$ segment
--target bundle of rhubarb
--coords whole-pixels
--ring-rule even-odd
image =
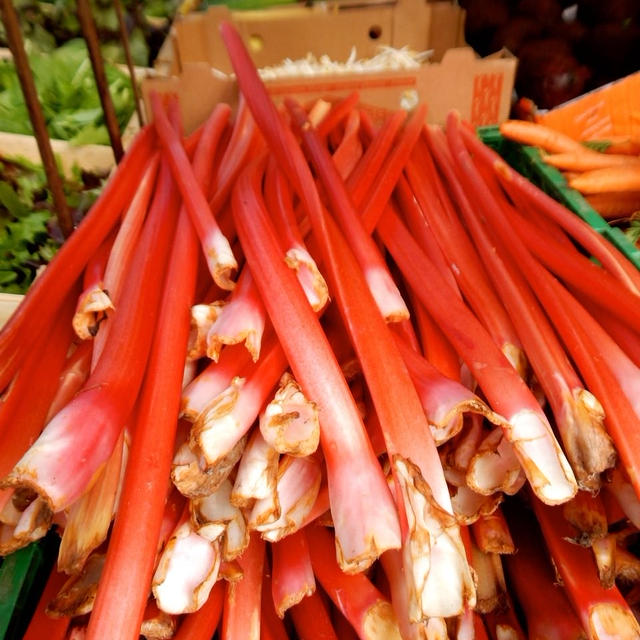
[[[509,168],[452,113],[445,129],[424,125],[425,107],[373,123],[354,94],[334,103],[273,105],[234,27],[224,23],[221,31],[243,95],[237,113],[220,104],[196,132],[183,136],[176,99],[152,96],[153,123],[141,131],[94,206],[33,286],[0,335],[0,438],[0,550],[4,555],[57,528],[61,538],[58,560],[25,636],[29,639],[96,638],[282,638],[638,638],[640,631],[632,610],[640,599],[640,562],[634,553],[640,522],[640,434],[635,393],[640,378],[640,273],[591,228]]]

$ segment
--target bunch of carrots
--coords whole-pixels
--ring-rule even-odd
[[[89,214],[36,282],[0,334],[0,553],[9,553],[57,528],[61,536],[59,556],[25,637],[29,640],[163,638],[191,639],[332,638],[629,640],[640,637],[634,609],[640,602],[640,561],[634,552],[640,525],[640,273],[595,231],[507,166],[452,112],[445,128],[426,126],[424,106],[374,124],[352,94],[340,102],[302,105],[288,98],[279,110],[270,99],[235,29],[226,22],[221,31],[242,92],[237,114],[221,103],[198,130],[183,136],[176,99],[152,96],[153,122],[139,134]]]
[[[622,137],[607,141],[588,141],[584,143],[576,140],[559,131],[539,123],[515,120],[508,120],[500,124],[500,131],[506,137],[520,143],[538,147],[544,152],[542,160],[562,172],[570,186],[580,192],[594,209],[607,220],[623,221],[636,217],[640,209],[640,144],[627,137]]]

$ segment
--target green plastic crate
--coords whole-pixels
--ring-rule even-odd
[[[57,534],[50,532],[45,538],[5,557],[0,567],[0,640],[18,640],[22,638],[32,616],[56,557],[59,541]]]
[[[580,193],[570,187],[561,173],[556,169],[546,164],[542,159],[538,149],[529,146],[525,146],[505,138],[500,134],[498,126],[484,126],[477,129],[480,139],[497,152],[515,169],[548,194],[579,216],[595,230],[606,238],[624,254],[636,267],[640,269],[640,251],[624,234],[620,229],[611,226],[593,209]]]

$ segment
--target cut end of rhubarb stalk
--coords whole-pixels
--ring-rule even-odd
[[[222,558],[226,561],[230,561],[239,557],[249,544],[249,534],[244,516],[241,510],[231,503],[232,484],[227,480],[220,485],[219,489],[207,497],[191,501],[192,522],[198,534],[212,542],[221,538],[222,548]]]
[[[174,457],[171,474],[172,481],[181,494],[189,498],[196,498],[205,497],[217,490],[221,483],[228,477],[240,458],[247,440],[243,437],[229,453],[215,465],[209,466],[204,458],[197,450],[193,451],[186,442],[182,445]]]
[[[279,453],[265,441],[259,429],[254,429],[250,437],[239,464],[232,492],[230,498],[232,504],[242,508],[248,508],[257,500],[263,499],[275,495],[278,469]]]
[[[72,320],[72,325],[76,335],[82,340],[86,340],[96,336],[100,323],[106,318],[107,312],[113,310],[114,306],[107,292],[103,290],[100,286],[96,285],[82,294],[78,302],[77,308]]]
[[[590,632],[590,637],[599,640],[637,640],[640,636],[640,626],[629,609],[624,609],[618,605],[611,603],[601,603],[593,606],[589,612]]]
[[[3,516],[0,526],[0,556],[5,556],[28,545],[32,542],[41,538],[47,533],[52,521],[52,512],[46,501],[29,490],[20,489],[15,491],[10,502],[6,504],[2,512]],[[13,517],[5,517],[10,510]]]
[[[482,495],[490,495],[498,492],[502,492],[508,495],[514,495],[523,485],[526,479],[520,464],[511,445],[500,428],[496,428],[483,441],[480,445],[477,452],[470,461],[466,476],[466,482],[472,490]]]
[[[207,336],[211,327],[219,315],[225,303],[220,301],[210,304],[199,304],[192,306],[190,316],[190,332],[187,353],[187,359],[195,360],[205,356],[207,351]]]
[[[526,475],[536,495],[545,503],[551,505],[561,504],[571,499],[577,492],[577,483],[572,469],[557,442],[546,419],[532,410],[524,409],[509,417],[510,440]]]
[[[430,617],[448,617],[460,615],[467,606],[474,607],[476,598],[474,581],[467,560],[458,525],[453,515],[437,504],[429,487],[422,477],[418,468],[409,461],[398,456],[393,457],[394,476],[401,492],[408,525],[408,533],[404,542],[403,559],[408,582],[409,604],[409,618],[414,623]]]
[[[601,485],[600,474],[615,465],[616,459],[616,452],[613,443],[604,426],[604,411],[598,400],[588,391],[584,389],[575,389],[565,403],[566,411],[562,417],[565,427],[563,435],[563,443],[580,488],[594,493],[598,491]]]
[[[366,613],[362,625],[363,637],[367,640],[402,640],[397,620],[392,607],[390,603],[385,601],[377,601]]]
[[[285,262],[291,269],[295,270],[297,278],[304,291],[306,297],[314,311],[318,312],[324,308],[329,300],[329,294],[328,287],[324,278],[318,269],[315,262],[306,249],[299,247],[295,247],[289,249],[286,253],[285,258]]]
[[[217,578],[221,559],[217,543],[211,543],[193,530],[189,522],[184,522],[176,530],[163,551],[153,579],[152,589],[158,608],[167,613],[176,615],[196,611],[205,603]]]
[[[238,268],[237,262],[227,239],[219,230],[215,230],[215,234],[209,241],[209,245],[205,252],[206,263],[215,283],[221,288],[225,290],[230,291],[234,289],[235,283],[232,278],[235,276]]]
[[[244,435],[240,424],[236,418],[235,411],[238,407],[239,392],[245,383],[245,379],[235,376],[228,388],[213,399],[209,406],[202,411],[194,423],[190,433],[189,445],[192,450],[201,452],[208,466],[214,466],[226,456]]]
[[[140,634],[146,638],[152,638],[155,640],[168,640],[174,637],[177,626],[177,619],[174,617],[161,611],[154,617],[144,620],[141,625]]]
[[[47,613],[56,617],[70,617],[88,614],[92,610],[96,595],[98,584],[105,562],[106,556],[102,554],[92,554],[80,573],[69,578],[56,596],[47,607]]]
[[[260,417],[260,432],[267,443],[280,453],[295,456],[306,456],[315,452],[319,443],[320,431],[317,405],[306,398],[299,385],[290,373],[285,373],[282,378],[273,400],[268,404]]]
[[[409,312],[407,306],[392,278],[389,272],[381,268],[373,267],[365,268],[365,277],[370,290],[378,307],[386,322],[390,323],[403,321],[409,319]]]

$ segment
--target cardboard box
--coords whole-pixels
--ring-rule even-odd
[[[4,325],[9,318],[23,299],[24,295],[1,293],[0,291],[0,328]]]
[[[216,6],[203,13],[187,15],[175,22],[171,37],[173,56],[171,77],[148,79],[142,85],[143,97],[147,106],[149,91],[176,92],[181,100],[185,127],[188,132],[202,122],[217,102],[227,102],[233,107],[238,99],[235,80],[212,73],[212,68],[228,73],[232,69],[218,30],[221,20],[231,20],[238,29],[257,67],[276,65],[286,58],[297,59],[311,53],[319,57],[324,54],[337,61],[345,61],[355,45],[358,58],[373,56],[380,45],[407,46],[417,51],[434,50],[431,61],[414,70],[385,71],[373,74],[354,73],[316,77],[285,78],[266,81],[267,88],[276,101],[286,94],[305,102],[320,97],[341,97],[357,89],[363,104],[375,115],[387,110],[410,108],[419,102],[427,103],[429,122],[442,123],[450,109],[457,108],[463,117],[475,125],[492,124],[504,120],[509,113],[517,60],[506,50],[482,59],[464,44],[464,12],[455,4],[448,2],[426,2],[422,0],[398,0],[397,4],[369,4],[356,6],[340,3],[309,7],[288,6],[260,11],[230,12],[225,6]]]
[[[640,71],[621,79],[603,86],[539,115],[536,119],[547,126],[561,131],[577,140],[596,139],[606,139],[611,136],[628,136],[632,139],[640,141]]]

